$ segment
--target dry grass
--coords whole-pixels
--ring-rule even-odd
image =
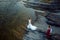
[[[3,17],[0,18],[3,22],[1,23],[0,28],[0,40],[24,40],[21,38],[23,38],[26,28],[26,17],[22,16],[22,14],[19,15],[19,14],[11,16],[7,16],[2,14]],[[12,14],[11,13],[11,15],[12,15]]]

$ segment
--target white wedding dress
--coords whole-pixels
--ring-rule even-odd
[[[33,30],[37,30],[37,27],[31,24],[31,20],[28,20],[29,24],[28,22],[27,28]]]

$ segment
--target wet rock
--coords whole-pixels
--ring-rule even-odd
[[[26,34],[25,35],[23,39],[26,40],[46,40],[46,39],[43,34],[44,33],[40,33],[36,31],[30,31]]]

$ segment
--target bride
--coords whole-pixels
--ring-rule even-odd
[[[31,30],[37,30],[37,27],[33,25],[32,26],[31,19],[30,17],[28,20],[28,23],[27,28]]]

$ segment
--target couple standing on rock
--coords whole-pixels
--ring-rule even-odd
[[[33,25],[32,25],[31,21],[32,21],[30,17],[28,20],[27,30],[28,29],[29,29],[33,31],[37,31],[41,32],[40,28],[39,30],[38,28],[39,27],[37,27]],[[46,32],[45,31],[47,38],[50,38],[50,36],[52,32],[52,28],[49,26],[51,25],[49,25]]]

